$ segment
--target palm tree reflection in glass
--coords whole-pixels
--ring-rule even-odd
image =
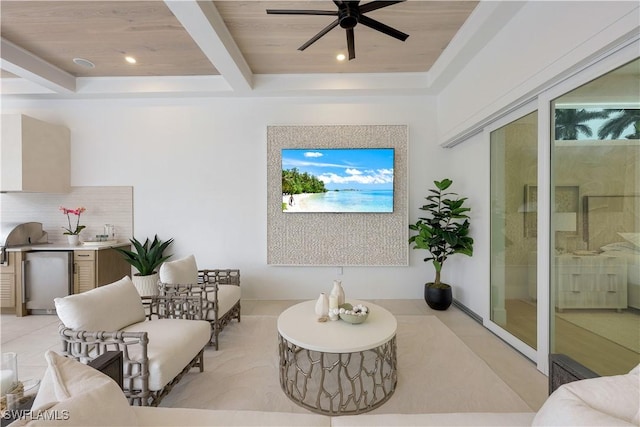
[[[597,125],[597,137],[602,140],[609,139],[613,140],[622,138],[629,139],[640,139],[640,109],[605,109],[597,110],[575,109],[561,109],[559,108],[555,110],[555,140],[577,140],[581,137],[592,138]]]

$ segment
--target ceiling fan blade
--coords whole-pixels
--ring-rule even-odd
[[[322,30],[312,38],[300,47],[299,46],[298,50],[303,51],[304,50],[330,31],[331,30],[336,27],[339,23],[339,19],[337,19],[334,21]]]
[[[346,30],[347,36],[348,54],[349,60],[351,60],[355,58],[355,47],[354,32],[353,28]]]
[[[398,30],[388,26],[378,21],[368,17],[364,15],[360,15],[359,19],[359,23],[373,29],[381,32],[397,39],[404,41],[409,37],[409,35]]]
[[[311,10],[281,10],[267,9],[265,13],[270,14],[295,15],[324,15],[337,16],[339,11],[333,11]]]
[[[373,1],[364,5],[360,6],[360,13],[364,13],[368,12],[389,6],[406,1],[407,0],[397,0],[393,1]]]
[[[345,5],[346,2],[349,6],[358,6],[360,2],[359,0],[345,0],[347,1],[339,0],[333,0],[334,4],[339,8]]]

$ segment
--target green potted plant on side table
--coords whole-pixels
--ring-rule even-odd
[[[418,232],[409,238],[409,242],[414,244],[413,249],[426,249],[430,255],[424,259],[425,262],[432,261],[435,269],[435,280],[425,284],[425,299],[429,307],[438,310],[446,310],[452,303],[451,285],[441,282],[441,272],[444,264],[448,257],[459,252],[471,257],[473,253],[473,240],[469,235],[469,218],[467,214],[471,209],[463,206],[467,198],[449,198],[458,194],[445,191],[453,184],[451,179],[444,179],[440,181],[433,181],[437,189],[430,189],[430,195],[426,197],[428,203],[419,208],[429,213],[429,217],[420,217],[415,224],[410,224],[409,229]]]
[[[147,238],[143,244],[135,238],[129,239],[135,250],[135,251],[119,248],[113,248],[124,256],[126,262],[130,263],[139,272],[132,275],[132,280],[141,296],[151,296],[159,294],[157,285],[158,279],[158,273],[155,269],[172,255],[165,256],[164,252],[169,245],[173,242],[173,238],[163,242],[156,234],[152,242]]]

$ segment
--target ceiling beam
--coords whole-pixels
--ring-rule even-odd
[[[426,73],[420,72],[408,73],[346,73],[324,74],[256,74],[253,95],[258,96],[325,96],[329,95],[348,96],[363,95],[361,96],[392,95],[429,95]]]
[[[167,6],[189,34],[212,64],[225,79],[234,91],[244,92],[251,91],[253,83],[253,74],[242,54],[231,35],[223,20],[212,1],[197,1],[193,0],[181,1],[174,1],[164,0]]]
[[[3,38],[0,38],[0,68],[39,85],[58,93],[74,93],[76,90],[76,78],[71,74],[34,55],[26,50]]]

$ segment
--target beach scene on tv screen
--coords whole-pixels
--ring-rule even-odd
[[[371,213],[393,213],[394,152],[394,148],[354,148],[352,149],[281,149],[282,165],[282,211],[286,213],[313,212],[326,212],[331,213],[348,212]]]

